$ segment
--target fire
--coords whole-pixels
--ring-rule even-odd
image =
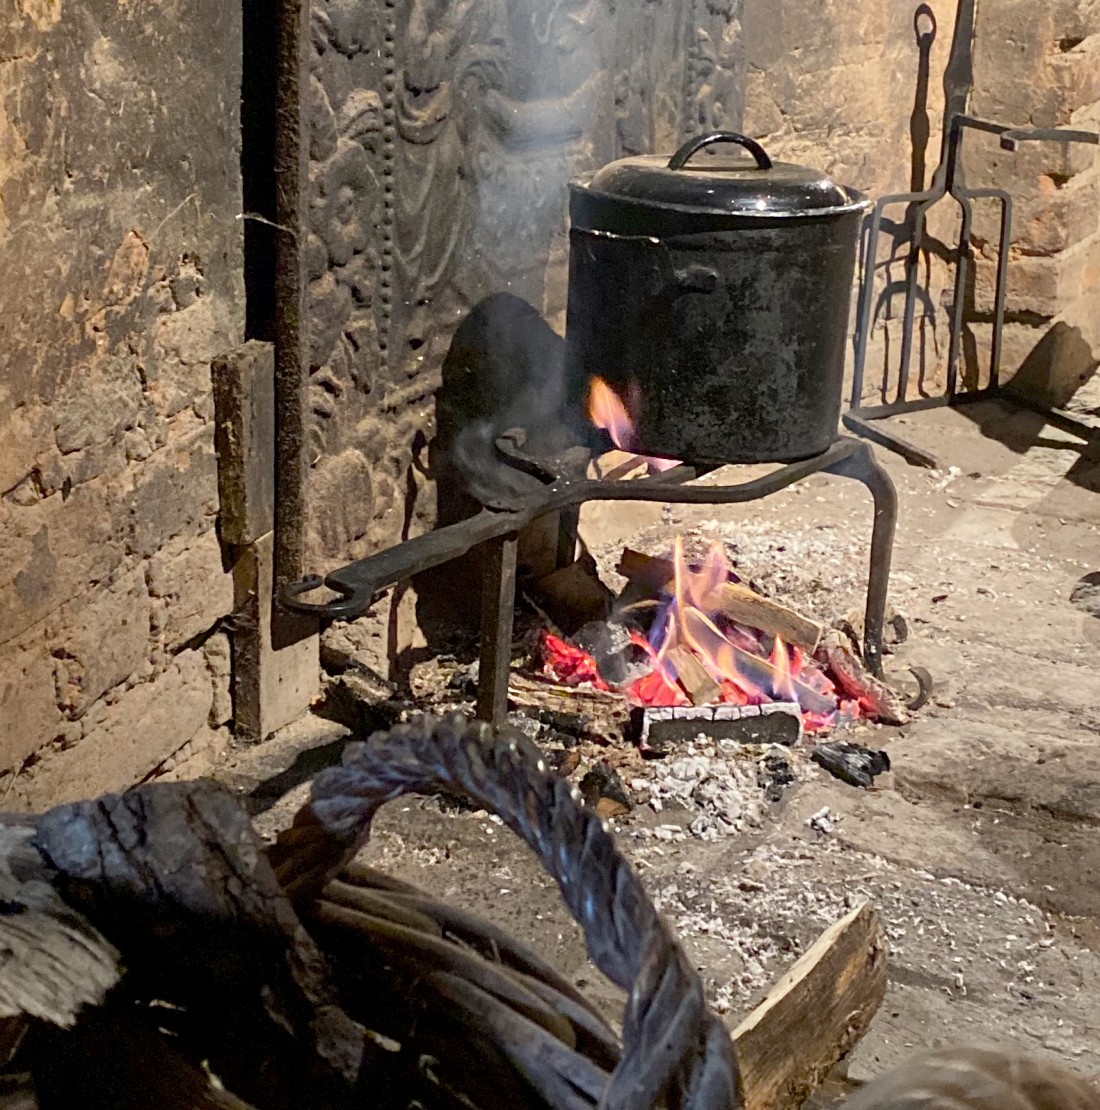
[[[621,450],[634,452],[636,445],[635,431],[623,401],[601,377],[593,377],[590,384],[588,411],[589,418],[595,426],[607,431],[614,445]]]
[[[596,661],[590,654],[570,644],[548,632],[543,632],[543,670],[545,675],[565,685],[574,686],[589,684],[600,690],[608,690],[608,686],[599,673]]]
[[[651,669],[621,691],[633,705],[656,707],[678,707],[692,705],[692,696],[705,688],[710,704],[755,705],[778,701],[795,702],[802,707],[805,731],[813,733],[861,716],[859,703],[842,700],[832,681],[819,663],[796,646],[733,622],[721,615],[720,590],[731,578],[731,569],[722,544],[713,543],[701,563],[693,567],[686,557],[682,540],[677,538],[674,549],[674,577],[647,637],[634,630],[630,641],[650,658]],[[545,674],[572,685],[585,682],[607,689],[593,658],[552,635],[545,636]],[[681,674],[686,660],[691,666]]]
[[[625,404],[618,394],[601,377],[595,376],[591,379],[588,403],[588,415],[593,425],[606,431],[616,448],[634,454],[640,454],[637,434]],[[678,461],[645,457],[650,469],[657,472],[665,471],[679,465]]]

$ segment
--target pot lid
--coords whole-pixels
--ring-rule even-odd
[[[770,216],[823,215],[865,203],[863,193],[838,185],[820,172],[792,163],[774,162],[754,139],[732,132],[714,132],[688,141],[671,158],[657,154],[625,158],[603,167],[587,182],[589,188],[605,194],[660,206],[671,206],[718,214]],[[692,156],[705,147],[719,143],[730,144],[744,149],[688,163]]]

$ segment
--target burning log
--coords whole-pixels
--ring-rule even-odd
[[[817,653],[818,660],[827,665],[845,693],[857,701],[868,714],[887,724],[900,725],[908,721],[909,715],[901,698],[884,683],[869,673],[846,642],[843,633],[831,629],[823,638]]]
[[[621,742],[629,714],[629,707],[621,696],[590,686],[572,687],[563,685],[553,680],[531,676],[513,670],[509,677],[509,702],[515,708],[531,711],[540,715],[546,713],[563,713],[583,716],[586,722],[584,735],[593,741],[612,744]]]
[[[708,706],[720,700],[721,687],[696,656],[683,646],[675,646],[667,650],[665,659],[675,671],[677,682],[684,691],[693,706]]]
[[[772,599],[764,597],[742,584],[727,581],[717,587],[709,601],[712,608],[729,619],[781,638],[785,643],[799,647],[811,654],[816,651],[824,631],[823,625]],[[675,575],[673,561],[654,557],[626,548],[616,569],[632,583],[663,592],[671,591]]]
[[[778,744],[790,746],[796,744],[802,735],[802,710],[797,703],[774,702],[761,705],[745,705],[721,704],[712,706],[670,707],[649,707],[636,711],[635,722],[641,745],[655,749],[691,740],[701,733],[714,740],[730,740],[743,744]]]

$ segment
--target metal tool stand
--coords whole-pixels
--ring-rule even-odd
[[[936,457],[873,423],[894,415],[968,403],[1000,397],[1040,412],[1063,429],[1088,439],[1097,429],[1060,410],[1051,410],[1004,391],[999,380],[1013,206],[1011,195],[999,188],[969,188],[964,181],[963,139],[967,129],[999,135],[1001,148],[1012,152],[1024,141],[1100,144],[1100,134],[1078,130],[1013,128],[965,114],[973,83],[972,48],[976,0],[959,0],[951,53],[944,74],[945,110],[941,159],[928,190],[882,196],[872,210],[863,249],[864,261],[860,290],[851,403],[842,420],[846,428],[899,454],[917,466],[938,467]],[[951,251],[956,263],[945,393],[940,396],[908,400],[920,252],[929,209],[949,194],[959,205],[961,212],[958,240]],[[898,203],[910,206],[911,236],[906,260],[904,309],[897,390],[893,401],[865,408],[862,403],[866,360],[873,323],[875,295],[874,282],[878,246],[885,209]],[[971,253],[972,203],[979,199],[994,199],[1001,205],[1001,215],[993,326],[988,384],[978,389],[959,390],[958,372]]]
[[[687,485],[715,468],[683,466],[640,480],[593,480],[560,471],[545,461],[526,457],[513,440],[503,439],[496,444],[504,462],[539,478],[545,485],[512,511],[483,510],[474,517],[421,536],[335,571],[322,579],[314,577],[289,585],[280,594],[284,607],[325,621],[354,619],[366,613],[375,597],[388,587],[485,545],[490,555],[484,584],[477,717],[498,725],[506,717],[516,586],[516,560],[519,532],[536,518],[596,500],[649,501],[683,504],[738,504],[761,499],[818,473],[831,473],[860,481],[872,494],[874,510],[864,628],[864,661],[874,675],[882,675],[882,639],[897,512],[897,495],[892,481],[867,444],[844,436],[819,456],[785,465],[764,477],[733,485]],[[303,601],[303,595],[323,585],[340,595],[328,603]]]

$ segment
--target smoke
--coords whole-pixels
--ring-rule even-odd
[[[439,447],[480,502],[504,508],[531,490],[536,480],[502,464],[494,443],[503,432],[520,426],[528,433],[527,450],[538,456],[560,451],[570,440],[566,407],[564,343],[542,316],[549,304],[564,308],[568,184],[584,163],[614,145],[592,141],[598,119],[613,116],[612,78],[602,51],[608,17],[604,0],[488,0],[466,31],[472,37],[455,54],[455,114],[463,151],[459,186],[464,192],[463,228],[455,271],[477,304],[455,334],[445,362],[439,405]]]

